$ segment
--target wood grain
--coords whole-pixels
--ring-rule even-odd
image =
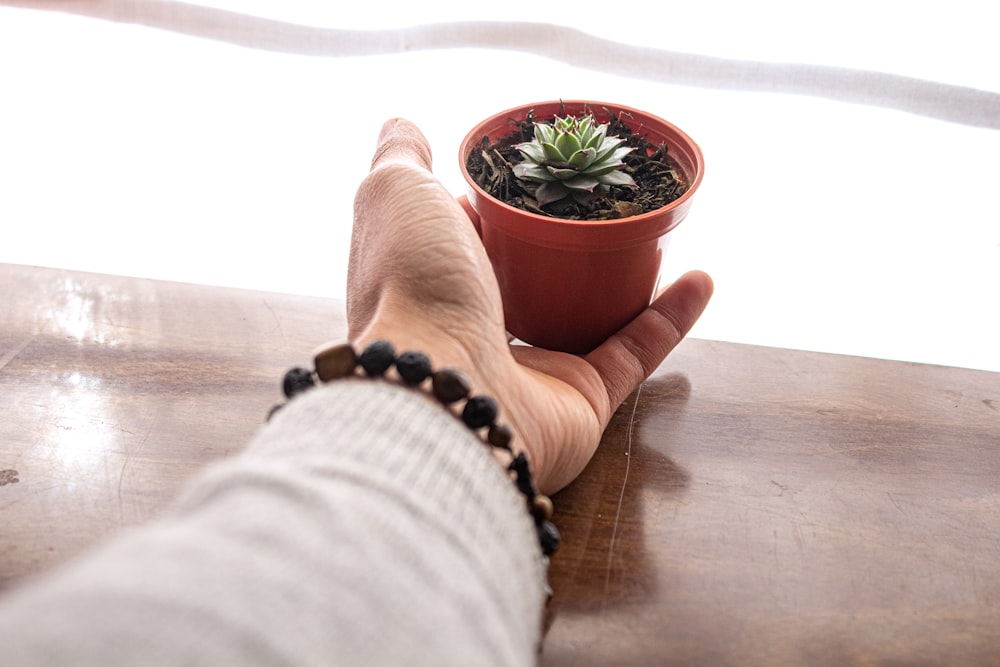
[[[555,499],[566,540],[552,573],[556,609],[544,656],[545,665],[999,664],[1000,639],[1000,376],[993,373],[693,340],[686,342],[617,414],[593,463],[577,483]]]
[[[565,544],[552,563],[553,619],[542,656],[542,665],[997,664],[1000,653],[1000,374],[696,340],[688,340],[618,411],[593,462],[577,482],[554,499]],[[0,264],[0,516],[0,585],[62,563],[83,549],[163,510],[180,484],[207,463],[236,453],[278,397],[278,380],[286,367],[303,361],[317,344],[344,334],[343,303],[338,301],[14,266]]]
[[[5,521],[0,537],[0,584],[53,565],[123,528],[156,515],[173,497],[180,484],[206,463],[236,453],[263,421],[269,406],[280,399],[280,378],[287,367],[309,361],[310,350],[326,340],[342,335],[345,328],[342,303],[308,298],[4,265],[0,265],[0,464],[0,469],[16,471],[19,482],[0,487],[0,509]]]

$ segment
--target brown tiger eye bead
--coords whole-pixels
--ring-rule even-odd
[[[538,494],[533,499],[531,503],[531,512],[537,521],[548,521],[552,518],[554,511],[553,503],[549,497],[544,495]]]
[[[351,344],[340,344],[327,347],[317,352],[314,358],[315,369],[317,376],[321,381],[326,382],[351,375],[357,366],[358,360]]]
[[[452,368],[444,368],[432,374],[432,390],[437,400],[444,404],[450,404],[467,397],[471,389],[469,379],[462,373]]]
[[[490,427],[487,436],[487,441],[494,447],[510,451],[511,449],[511,442],[513,438],[513,434],[510,428],[504,424],[495,424]]]

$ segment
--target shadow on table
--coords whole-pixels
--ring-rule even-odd
[[[663,594],[658,585],[658,560],[648,552],[645,538],[647,522],[655,522],[684,496],[691,477],[666,454],[670,447],[670,415],[684,410],[692,388],[686,375],[675,373],[651,378],[621,406],[612,419],[595,456],[582,475],[556,497],[556,520],[563,534],[563,546],[553,559],[550,578],[555,594],[549,610],[550,632],[546,643],[555,651],[577,642],[579,631],[590,626],[589,618],[606,616],[617,608],[638,605]],[[654,413],[658,416],[656,429],[644,428],[644,421]]]

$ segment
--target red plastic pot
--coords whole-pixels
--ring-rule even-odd
[[[482,240],[497,277],[502,295],[507,331],[524,342],[544,348],[580,354],[589,352],[643,311],[653,298],[670,232],[685,218],[705,171],[702,153],[692,139],[675,126],[653,115],[626,106],[590,101],[575,100],[544,102],[519,106],[496,114],[474,127],[461,143],[460,156],[462,172],[468,184],[468,200],[481,219]],[[632,131],[645,136],[653,146],[666,142],[669,156],[678,162],[689,186],[683,196],[661,209],[635,216],[606,221],[574,221],[535,214],[505,204],[482,190],[465,168],[470,153],[480,147],[484,135],[492,142],[516,129],[515,121],[523,121],[532,108],[536,119],[592,111],[600,122],[608,122],[608,114],[621,115]]]

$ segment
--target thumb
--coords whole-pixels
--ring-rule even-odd
[[[649,377],[690,330],[707,306],[713,291],[713,283],[708,275],[699,271],[691,271],[682,276],[658,295],[646,310],[587,356],[586,360],[596,369],[604,384],[611,413],[642,382]]]
[[[380,132],[375,153],[371,163],[371,171],[387,165],[400,163],[414,165],[430,171],[432,167],[432,155],[430,147],[423,133],[412,122],[399,118],[394,118],[385,122]]]

